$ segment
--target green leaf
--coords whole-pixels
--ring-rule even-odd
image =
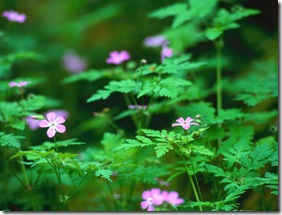
[[[223,33],[223,29],[217,27],[213,27],[211,28],[207,28],[204,33],[205,35],[208,39],[213,41],[214,40],[221,36]]]
[[[214,120],[214,124],[219,123],[223,123],[225,121],[233,120],[242,118],[246,115],[243,113],[242,113],[240,109],[232,108],[230,109],[225,109],[227,110],[222,109],[220,112],[219,116]]]
[[[190,149],[194,152],[192,153],[197,153],[209,156],[213,156],[215,154],[204,146],[200,145],[198,145],[190,144]]]
[[[64,78],[62,83],[64,84],[71,83],[83,80],[85,80],[89,82],[92,82],[106,76],[106,71],[93,70],[89,70],[89,71],[82,72],[78,74],[72,75],[66,78]]]
[[[175,16],[181,13],[185,13],[188,5],[185,3],[175,3],[177,4],[170,5],[166,7],[162,8],[148,14],[149,17],[157,18],[162,19],[171,16]]]
[[[21,139],[25,139],[25,137],[23,136],[16,136],[12,134],[5,134],[4,132],[0,132],[0,144],[2,147],[7,146],[9,147],[20,148],[21,145],[20,142]]]
[[[98,100],[103,99],[103,100],[109,97],[113,92],[128,93],[134,90],[136,86],[136,82],[130,79],[126,80],[116,81],[110,81],[109,84],[104,87],[106,89],[102,90],[98,90],[96,94],[92,95],[87,101],[88,102],[90,102]]]
[[[159,143],[154,149],[156,152],[157,157],[160,157],[166,154],[169,150],[173,150],[173,149],[172,145],[171,145],[167,143]]]
[[[50,142],[49,141],[45,142],[41,145],[35,146],[31,146],[28,148],[32,148],[30,149],[41,151],[39,150],[44,150],[49,151],[47,150],[55,149],[56,147],[55,143],[54,142]],[[57,141],[57,145],[58,149],[60,147],[67,147],[73,145],[81,145],[86,143],[84,142],[77,142],[75,138],[73,139],[72,139],[61,141]]]
[[[110,181],[112,181],[110,178],[111,174],[112,176],[113,171],[106,169],[102,169],[95,171],[95,175],[99,177],[100,176]]]

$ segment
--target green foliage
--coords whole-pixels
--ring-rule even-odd
[[[50,142],[48,141],[46,142],[45,142],[41,145],[35,146],[31,146],[28,148],[32,148],[31,149],[39,151],[44,150],[49,151],[47,150],[55,149],[56,147],[56,146],[54,142]],[[84,142],[77,142],[76,139],[68,139],[70,140],[58,141],[57,140],[57,145],[58,149],[60,147],[66,147],[76,145],[81,145],[86,143]]]
[[[87,101],[87,102],[91,102],[102,99],[107,99],[113,92],[128,93],[134,90],[136,86],[136,82],[132,80],[128,79],[128,80],[117,81],[113,81],[109,82],[109,84],[104,87],[106,89],[104,90],[98,90],[96,94],[92,95]]]
[[[192,19],[193,18],[199,18],[201,19],[206,17],[210,15],[217,3],[217,1],[215,0],[207,0],[199,1],[195,0],[191,0],[187,2],[189,3],[188,4],[184,3],[176,3],[172,5],[166,7],[153,12],[149,14],[149,17],[152,17],[162,19],[170,16],[174,16],[175,17],[173,21],[172,27],[174,28],[179,26]],[[201,11],[201,13],[198,12]]]
[[[20,148],[21,144],[20,141],[21,139],[25,139],[25,137],[23,136],[16,136],[12,134],[5,134],[4,132],[0,132],[0,143],[3,148],[5,146],[9,147]]]
[[[205,36],[210,40],[214,40],[221,36],[226,30],[238,28],[240,26],[239,25],[236,21],[249,16],[258,14],[259,12],[258,10],[252,9],[243,8],[242,6],[236,6],[230,10],[232,11],[230,12],[225,9],[220,9],[213,20],[213,27],[207,28],[205,32]]]

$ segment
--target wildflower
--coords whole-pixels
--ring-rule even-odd
[[[15,22],[23,23],[26,19],[26,15],[25,14],[21,14],[15,11],[4,11],[2,14],[2,16],[7,18],[8,21]]]
[[[39,128],[39,124],[40,120],[44,120],[46,118],[42,115],[37,115],[33,116],[30,116],[26,117],[26,122],[31,130],[35,130]],[[50,112],[54,112],[57,116],[61,116],[65,119],[67,119],[69,117],[69,113],[65,110],[52,110],[54,111],[50,111],[44,114],[48,114]]]
[[[31,130],[36,130],[39,126],[39,120],[38,120],[35,118],[31,116],[27,116],[29,117],[26,117],[26,121],[28,125]]]
[[[145,38],[144,41],[144,45],[148,47],[153,47],[162,46],[168,43],[168,42],[165,37],[161,35],[156,35],[158,36],[150,36]]]
[[[63,133],[66,131],[66,127],[64,125],[60,125],[65,122],[65,118],[61,116],[56,117],[56,114],[54,112],[50,112],[46,115],[47,119],[39,121],[39,127],[43,128],[48,127],[49,127],[47,131],[47,136],[50,138],[54,137],[56,132]]]
[[[199,124],[195,122],[192,122],[195,120],[190,117],[187,117],[185,121],[182,116],[181,118],[180,116],[180,118],[175,121],[179,123],[174,123],[173,122],[172,127],[177,126],[181,126],[186,130],[188,130],[189,129],[191,125],[195,125],[199,126]]]
[[[31,82],[27,81],[22,81],[18,83],[16,82],[10,82],[9,85],[11,87],[19,87],[20,88],[29,84]]]
[[[164,191],[163,190],[162,195],[164,199],[164,201],[168,202],[168,203],[176,206],[180,204],[183,204],[184,202],[185,201],[181,198],[178,198],[179,196],[178,192],[174,191],[168,192],[169,191]]]
[[[141,203],[141,207],[142,209],[146,209],[147,207],[147,211],[154,211],[156,205],[160,205],[162,204],[164,200],[162,195],[161,194],[161,190],[157,188],[152,188],[151,190],[147,190],[142,193],[142,198],[146,201],[142,201]]]
[[[162,47],[161,54],[161,62],[163,62],[165,58],[167,58],[172,57],[173,53],[173,50],[169,48],[165,45]]]
[[[62,61],[64,69],[65,69],[71,73],[78,73],[86,69],[87,65],[87,63],[85,59],[77,55],[75,52],[71,51],[67,51],[64,55]]]
[[[113,64],[118,65],[125,61],[129,60],[131,57],[127,51],[123,50],[120,52],[116,51],[112,51],[110,54],[110,55],[106,60],[107,63],[109,64]]]

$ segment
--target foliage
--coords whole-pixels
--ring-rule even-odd
[[[35,8],[29,3],[3,3],[2,10],[26,10],[26,22],[12,22],[2,17],[0,69],[0,104],[1,192],[0,203],[2,211],[143,211],[145,205],[154,207],[155,211],[199,212],[206,211],[278,211],[278,143],[278,106],[277,29],[271,31],[271,26],[260,21],[271,13],[251,2],[206,0],[164,1],[136,1],[126,2],[118,0],[114,2],[85,1],[58,1],[42,2]],[[154,198],[160,198],[160,194],[155,195],[146,191],[165,188],[166,199],[161,204],[155,204]],[[107,62],[107,56],[119,58],[115,64]],[[120,50],[128,51],[130,57],[117,56]],[[55,119],[45,121],[51,111],[55,113]],[[148,39],[157,44],[145,44]],[[57,13],[61,16],[49,16]]]

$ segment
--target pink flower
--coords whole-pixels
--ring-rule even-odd
[[[127,51],[123,50],[121,52],[115,51],[114,51],[110,53],[110,58],[109,56],[106,60],[106,62],[109,64],[113,64],[118,65],[125,61],[130,59],[131,57]]]
[[[56,114],[53,112],[49,112],[46,116],[47,120],[40,120],[39,125],[39,127],[43,128],[48,127],[49,127],[47,131],[47,136],[50,138],[54,137],[56,132],[63,133],[66,131],[66,127],[64,125],[60,125],[65,122],[65,118],[64,118],[61,116],[56,117]]]
[[[173,122],[172,127],[177,126],[181,126],[186,130],[188,130],[189,129],[191,125],[195,125],[199,126],[199,124],[195,122],[192,122],[195,120],[190,117],[187,117],[185,121],[182,116],[181,118],[180,116],[180,118],[175,121],[179,123],[174,123]]]
[[[158,36],[150,36],[145,38],[144,41],[144,45],[148,47],[153,47],[162,46],[168,43],[168,42],[165,37],[161,35],[156,35]]]
[[[173,53],[173,50],[169,48],[165,45],[162,47],[161,54],[161,62],[163,62],[165,58],[169,58],[172,57]]]
[[[38,116],[30,116],[26,117],[26,121],[28,125],[31,130],[35,130],[39,128],[39,123],[41,119],[42,121],[42,118],[46,118],[44,116],[40,115]],[[51,110],[53,111],[49,111],[49,112],[53,112],[58,116],[60,116],[64,118],[65,119],[67,119],[69,117],[69,113],[65,110]],[[49,113],[48,112],[46,113],[45,114]]]
[[[2,14],[2,16],[8,18],[6,19],[13,22],[17,22],[22,23],[26,20],[26,16],[25,14],[21,14],[15,11],[4,11]]]
[[[77,55],[75,52],[71,51],[67,51],[64,55],[62,60],[64,69],[72,73],[78,73],[86,69],[87,65],[87,64],[86,60]]]
[[[161,190],[157,188],[152,188],[151,190],[147,190],[142,193],[142,198],[146,201],[142,201],[141,203],[141,207],[142,209],[146,209],[147,207],[147,211],[154,211],[156,205],[161,205],[163,203],[164,199],[161,193]]]
[[[18,83],[16,82],[10,82],[9,85],[11,87],[19,87],[19,88],[27,85],[31,82],[28,81],[22,81]]]
[[[179,195],[178,192],[174,191],[168,192],[169,191],[164,191],[163,190],[162,195],[164,199],[164,201],[168,202],[168,203],[176,206],[180,204],[183,204],[184,202],[185,201],[181,198],[178,198]]]

